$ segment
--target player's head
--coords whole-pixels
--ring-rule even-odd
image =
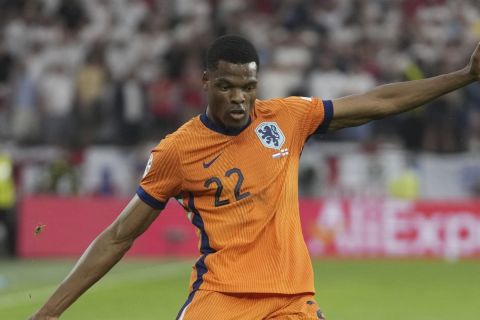
[[[247,40],[239,36],[231,35],[226,35],[216,39],[209,48],[207,52],[207,69],[204,73],[203,78],[204,89],[207,91],[208,101],[207,116],[221,126],[231,129],[240,129],[248,123],[250,111],[254,105],[256,97],[257,73],[259,66],[259,61],[257,52],[254,46]]]
[[[207,52],[207,71],[215,71],[218,67],[218,62],[223,61],[236,64],[244,64],[252,62],[255,62],[258,70],[259,64],[259,60],[257,52],[252,43],[243,37],[235,35],[225,35],[216,39],[210,46]]]

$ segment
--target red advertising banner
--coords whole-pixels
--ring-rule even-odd
[[[480,201],[401,201],[389,199],[302,199],[300,206],[304,236],[312,257],[327,256],[352,257],[395,257],[430,256],[454,259],[462,257],[480,256]],[[98,198],[71,198],[32,197],[24,200],[21,204],[19,222],[19,254],[23,257],[52,256],[78,256],[101,231],[114,220],[129,200]],[[182,208],[171,200],[166,208],[152,225],[136,242],[128,254],[136,256],[197,256],[198,239]]]
[[[390,257],[419,256],[437,256],[453,259],[463,257],[480,256],[480,201],[404,201],[388,199],[356,199],[350,200],[328,199],[323,201],[313,200],[305,200],[301,202],[301,211],[305,213],[303,222],[305,237],[312,256],[319,256],[328,255],[349,257],[354,256],[386,256]]]
[[[101,231],[115,219],[127,203],[129,199],[105,198],[66,198],[44,197],[31,197],[23,200],[20,207],[18,252],[21,257],[35,257],[46,256],[50,257],[67,256],[77,256],[82,253]],[[198,242],[194,227],[190,224],[182,208],[173,201],[169,201],[167,206],[157,219],[144,234],[137,239],[127,255],[134,256],[186,256],[191,257],[198,255],[197,242]]]

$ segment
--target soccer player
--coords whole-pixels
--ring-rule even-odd
[[[207,52],[207,68],[203,75],[203,85],[209,99],[205,113],[193,118],[159,143],[153,150],[136,194],[114,222],[95,239],[69,274],[43,306],[30,319],[56,319],[83,293],[112,268],[157,217],[169,199],[174,198],[185,208],[192,224],[198,229],[201,254],[194,266],[191,276],[190,292],[176,319],[196,320],[263,319],[324,319],[323,315],[314,298],[314,279],[308,251],[303,239],[299,218],[297,183],[299,157],[305,142],[311,135],[362,124],[372,120],[407,111],[424,104],[435,98],[480,79],[480,49],[478,44],[466,68],[448,74],[426,79],[380,86],[366,93],[332,100],[322,100],[318,98],[292,97],[262,101],[256,99],[257,76],[259,71],[259,60],[254,46],[244,38],[228,35],[216,39]]]

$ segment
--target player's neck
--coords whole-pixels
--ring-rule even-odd
[[[247,122],[244,126],[237,128],[229,128],[224,126],[216,121],[211,117],[208,114],[208,108],[207,111],[204,113],[200,115],[200,119],[203,124],[208,128],[213,131],[226,135],[231,136],[235,136],[241,133],[242,132],[250,125],[251,121],[251,117],[250,115]]]

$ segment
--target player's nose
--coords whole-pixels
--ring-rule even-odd
[[[245,97],[242,89],[236,88],[237,89],[233,89],[231,93],[230,99],[233,104],[241,104],[245,102]]]

